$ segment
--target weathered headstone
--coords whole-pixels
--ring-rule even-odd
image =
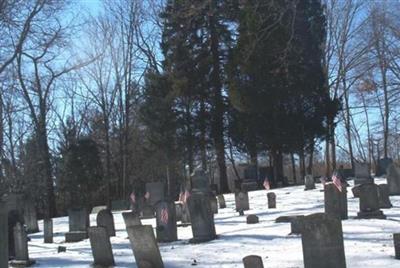
[[[140,211],[141,217],[141,218],[146,219],[154,218],[155,216],[155,214],[154,207],[149,204],[146,201],[141,207]]]
[[[390,158],[381,158],[383,159],[379,159],[377,165],[376,169],[375,176],[379,176],[386,175],[387,169],[389,166],[389,165],[393,163],[393,160]]]
[[[187,202],[184,202],[182,205],[182,216],[181,220],[182,224],[190,224],[191,221],[190,216],[189,208]]]
[[[248,165],[244,170],[244,179],[242,183],[241,184],[241,190],[244,191],[252,191],[257,190],[258,186],[257,182],[258,178],[257,166],[255,165]]]
[[[225,199],[223,195],[224,194],[221,194],[217,196],[218,201],[219,205],[220,210],[221,209],[226,208],[226,204]]]
[[[310,190],[315,189],[315,183],[314,179],[312,175],[309,174],[305,176],[305,189],[303,190]]]
[[[176,221],[180,221],[182,220],[182,216],[183,204],[181,201],[176,201],[175,203],[175,207]]]
[[[263,264],[262,259],[260,256],[254,255],[250,255],[245,257],[244,256],[243,260],[244,268],[264,268]]]
[[[34,261],[29,259],[28,246],[28,241],[26,232],[24,227],[21,223],[17,223],[14,227],[13,231],[14,233],[15,256],[15,259],[10,262],[11,266],[21,266],[26,267],[31,265],[35,263]]]
[[[102,210],[97,214],[96,223],[97,221],[97,226],[106,228],[107,232],[110,237],[113,236],[115,236],[116,232],[115,231],[115,227],[113,215],[111,211],[107,209],[103,210]]]
[[[318,213],[303,217],[302,221],[303,221],[301,233],[303,251],[304,265],[305,268],[345,268],[346,266],[342,226],[340,219],[324,213]]]
[[[217,198],[213,195],[211,195],[209,196],[210,200],[211,208],[213,213],[216,214],[218,213],[218,203]]]
[[[161,201],[156,204],[156,236],[158,242],[170,242],[178,240],[177,235],[177,229],[175,209],[175,203],[166,201]]]
[[[400,260],[400,233],[395,233],[393,234],[393,238],[395,253],[395,258]]]
[[[352,187],[352,191],[354,198],[359,198],[360,194],[360,185],[355,185],[357,186]]]
[[[150,183],[146,183],[146,192],[148,193],[149,199],[149,204],[153,207],[156,203],[165,199],[165,186],[163,182],[152,182]]]
[[[247,216],[246,221],[247,224],[254,224],[259,223],[259,219],[258,216],[254,215],[255,214],[251,214]]]
[[[268,193],[267,194],[268,204],[268,208],[276,208],[276,194],[274,192],[270,192]]]
[[[70,209],[68,210],[69,222],[69,232],[65,233],[65,238],[66,242],[77,242],[88,238],[87,231],[88,226],[89,228],[89,214],[88,214],[86,209],[84,208],[73,208],[75,209]]]
[[[249,199],[248,192],[242,191],[238,192],[235,192],[235,201],[236,211],[238,211],[243,210],[241,211],[249,210]]]
[[[378,187],[376,184],[372,183],[368,183],[360,185],[360,195],[359,199],[360,203],[360,210],[358,214],[357,218],[366,219],[374,218],[381,219],[385,219],[386,217],[380,209],[379,204],[378,191]]]
[[[354,165],[354,170],[355,176],[354,181],[354,185],[357,185],[367,183],[373,183],[374,180],[373,179],[370,174],[370,170],[369,165],[368,163],[363,163],[355,162]]]
[[[14,226],[15,227],[19,222],[22,226],[24,224],[23,217],[21,213],[17,210],[8,211],[8,254],[10,258],[14,258],[16,254],[15,249]]]
[[[210,202],[208,194],[200,191],[193,191],[191,195],[188,199],[188,203],[190,215],[193,238],[189,241],[192,243],[199,243],[212,240],[216,238],[215,226],[214,221],[214,216],[212,211]]]
[[[51,219],[44,219],[43,222],[44,241],[44,243],[53,243],[53,220]]]
[[[304,216],[302,215],[298,215],[300,216],[295,216],[290,220],[291,226],[291,233],[289,234],[301,234],[303,227],[302,227]]]
[[[324,195],[325,213],[330,214],[343,220],[348,218],[347,192],[346,188],[343,184],[341,190],[341,191],[337,188],[335,184],[330,182],[331,183],[326,183],[324,189]]]
[[[390,164],[387,170],[387,182],[389,186],[390,195],[400,195],[400,168],[396,167],[394,164]]]
[[[130,206],[130,202],[127,200],[113,200],[111,203],[111,205],[112,211],[116,211],[129,210]]]
[[[27,231],[29,233],[34,233],[39,232],[39,230],[37,218],[37,214],[35,206],[33,201],[29,200],[30,201],[25,202],[24,207],[24,221],[26,225]]]
[[[107,267],[114,266],[114,259],[108,231],[106,228],[98,226],[99,227],[88,227],[88,231],[90,242],[92,253],[94,260],[94,266]]]
[[[388,184],[380,184],[379,183],[378,188],[379,208],[391,208],[392,206],[389,196],[389,188]]]
[[[192,191],[200,191],[204,193],[211,193],[211,190],[209,184],[208,179],[205,173],[202,169],[196,169],[193,173],[190,178]]]
[[[122,214],[125,224],[126,228],[138,225],[142,225],[141,221],[139,217],[136,213],[130,212],[123,212]]]
[[[158,246],[154,235],[152,225],[139,225],[137,226],[132,226],[127,228],[127,230],[130,242],[138,268],[144,268],[148,267],[157,268],[163,268],[164,266]]]
[[[0,268],[4,268],[8,267],[8,259],[9,254],[8,249],[8,214],[7,210],[6,203],[0,200]]]

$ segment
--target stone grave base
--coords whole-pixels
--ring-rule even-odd
[[[33,265],[37,262],[34,260],[13,260],[9,262],[9,265],[12,267],[28,267]]]
[[[194,244],[206,242],[213,240],[218,238],[218,236],[208,236],[206,237],[195,237],[189,240],[189,243]]]
[[[357,215],[356,219],[386,219],[386,214],[385,216],[381,210],[376,210],[378,211],[364,212],[358,212]]]
[[[83,231],[72,231],[74,232],[69,232],[65,233],[65,241],[68,242],[78,242],[88,238],[88,233]]]

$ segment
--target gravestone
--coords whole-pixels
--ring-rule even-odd
[[[44,219],[43,222],[44,241],[44,243],[53,243],[53,220],[51,219]]]
[[[392,206],[389,196],[389,186],[386,184],[380,184],[379,183],[378,188],[379,208],[391,208]]]
[[[8,267],[8,259],[9,254],[8,249],[8,215],[6,203],[0,200],[0,266],[1,268],[6,267]]]
[[[130,202],[127,200],[113,200],[111,203],[111,205],[112,211],[116,211],[129,210],[130,208]]]
[[[249,199],[248,192],[242,191],[238,191],[240,192],[235,192],[235,201],[236,211],[242,211],[249,210]]]
[[[13,231],[14,233],[15,256],[15,259],[10,262],[11,267],[12,266],[20,266],[25,267],[33,265],[35,261],[29,259],[27,234],[24,227],[21,223],[17,223],[14,227]]]
[[[107,206],[96,206],[92,208],[91,213],[92,214],[97,214],[102,210],[107,209]]]
[[[129,237],[130,242],[138,268],[144,268],[148,267],[155,268],[163,268],[164,266],[158,246],[154,235],[152,225],[138,225],[136,226],[132,226],[127,228],[127,232]],[[144,266],[147,264],[149,266]]]
[[[14,227],[19,223],[23,226],[24,222],[23,217],[18,210],[10,210],[12,211],[8,211],[8,217],[7,215],[8,221],[8,255],[10,259],[15,257],[16,253],[15,248]]]
[[[310,190],[315,189],[315,182],[313,176],[309,174],[305,176],[305,189],[303,190]]]
[[[290,221],[291,225],[291,233],[289,234],[301,234],[303,227],[302,227],[304,216],[302,215],[298,215],[300,216],[296,216],[292,217]]]
[[[395,253],[395,259],[399,259],[400,261],[400,233],[395,233],[393,234],[393,238]]]
[[[360,192],[360,185],[357,185],[353,187],[352,190],[353,195],[355,198],[359,198]]]
[[[18,194],[12,193],[5,197],[5,200],[7,205],[7,209],[8,211],[12,211],[13,210],[18,211],[19,214],[23,216],[24,214],[24,204],[27,202],[24,202],[24,198],[22,194]]]
[[[268,203],[268,207],[269,209],[273,208],[276,208],[276,194],[274,192],[270,192],[268,193],[267,194]]]
[[[175,203],[175,207],[176,221],[180,221],[182,220],[182,216],[183,204],[181,201],[176,201]]]
[[[396,167],[394,164],[390,164],[387,170],[387,182],[389,186],[390,195],[400,195],[400,168]]]
[[[98,213],[96,218],[97,226],[102,227],[104,227],[107,231],[107,232],[110,237],[116,235],[115,228],[114,220],[113,215],[111,211],[107,209],[103,210],[102,210]]]
[[[187,202],[184,202],[182,205],[182,216],[181,220],[182,224],[190,224],[191,220],[190,217],[190,213],[189,208]]]
[[[324,189],[324,195],[325,213],[333,215],[333,216],[343,220],[348,218],[347,192],[346,188],[343,184],[342,187],[342,191],[338,191],[340,190],[336,187],[336,185],[331,182],[330,183],[326,183]]]
[[[170,242],[178,240],[177,235],[177,230],[176,217],[175,206],[174,202],[161,201],[156,204],[156,236],[158,242]]]
[[[250,255],[245,257],[244,256],[243,260],[244,268],[264,268],[263,264],[262,259],[260,256],[254,255]]]
[[[215,214],[219,213],[218,212],[218,202],[216,197],[214,196],[216,195],[211,195],[209,196],[212,212]]]
[[[212,240],[216,238],[216,234],[214,220],[214,216],[212,211],[210,202],[208,194],[200,191],[193,191],[188,200],[188,204],[190,215],[193,238],[188,242],[195,243],[199,243]]]
[[[219,205],[220,210],[221,209],[226,208],[226,204],[225,199],[223,195],[224,194],[221,194],[217,196],[218,201]]]
[[[37,214],[35,206],[33,201],[26,201],[24,205],[24,221],[26,225],[27,231],[29,233],[35,233],[39,232],[39,230],[37,218]]]
[[[354,185],[357,185],[367,183],[373,183],[374,180],[373,179],[370,174],[370,169],[368,163],[363,163],[355,162],[354,165],[354,170],[355,176],[354,181]]]
[[[317,213],[305,217],[301,220],[303,221],[301,233],[303,253],[304,263],[304,268],[345,268],[346,266],[343,238],[342,225],[340,219],[324,213]]]
[[[354,174],[353,169],[349,168],[340,168],[339,167],[338,172],[342,178],[346,180],[351,177],[354,177]]]
[[[258,177],[257,166],[255,165],[248,165],[244,170],[244,179],[242,183],[241,184],[241,190],[244,191],[252,191],[257,190],[258,186],[257,182],[258,180],[257,175]]]
[[[89,228],[89,215],[87,212],[86,208],[74,208],[68,210],[69,222],[69,232],[65,233],[65,238],[66,242],[77,242],[88,238],[87,231],[88,226]]]
[[[122,214],[125,224],[126,228],[138,225],[142,225],[141,221],[139,217],[136,213],[132,212],[123,212]]]
[[[108,231],[106,228],[98,226],[99,227],[89,227],[88,230],[89,237],[92,253],[94,260],[93,266],[96,267],[98,266],[103,267],[107,267],[114,266],[114,259]]]
[[[207,194],[211,193],[211,191],[207,177],[205,173],[202,169],[195,169],[195,170],[191,176],[190,178],[191,180],[191,185],[192,191],[200,191]]]
[[[381,219],[385,219],[386,217],[380,209],[379,204],[378,191],[378,187],[376,184],[372,183],[366,183],[368,184],[364,184],[360,185],[360,189],[359,204],[360,210],[358,214],[357,218],[362,219],[369,219],[374,218]]]
[[[146,183],[146,192],[148,193],[149,197],[149,204],[153,207],[156,203],[165,199],[165,186],[163,182],[152,182],[150,183]]]
[[[247,216],[246,221],[247,224],[254,224],[259,223],[259,219],[258,216],[254,215],[255,214],[251,214]]]
[[[145,201],[141,207],[140,211],[140,215],[142,219],[147,219],[154,218],[155,216],[155,214],[154,207],[149,204],[146,202]]]
[[[375,176],[378,176],[387,175],[387,169],[389,166],[389,165],[393,163],[393,160],[390,158],[381,158],[383,159],[379,159],[377,165],[376,169]]]

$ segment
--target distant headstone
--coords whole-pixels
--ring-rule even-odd
[[[317,213],[304,217],[302,220],[303,222],[301,234],[303,251],[304,265],[305,268],[345,268],[346,266],[343,238],[342,225],[340,219],[324,213]]]
[[[249,199],[248,192],[242,191],[238,192],[235,192],[235,201],[236,211],[238,211],[243,210],[241,211],[249,210]]]
[[[244,268],[264,268],[263,264],[262,259],[260,256],[254,255],[250,255],[245,257],[244,256],[243,260]]]
[[[346,180],[347,179],[351,177],[354,177],[354,173],[353,169],[349,168],[340,168],[339,167],[338,172],[342,178]]]
[[[268,194],[267,192],[268,206],[269,209],[276,208],[276,194],[273,192],[269,192]]]
[[[158,242],[170,242],[178,240],[177,235],[177,230],[175,206],[174,202],[161,201],[156,204],[156,236]]]
[[[132,226],[127,228],[127,230],[130,242],[138,268],[152,267],[153,268],[163,268],[164,266],[157,243],[154,235],[152,225],[139,225],[137,226]]]
[[[27,234],[24,227],[21,223],[17,223],[14,227],[13,231],[14,233],[15,256],[15,259],[10,262],[11,267],[12,266],[19,266],[26,267],[30,266],[36,262],[34,261],[29,259]]]
[[[202,169],[196,169],[191,176],[191,184],[192,190],[199,191],[206,193],[210,193],[211,191],[209,184],[208,179],[205,173]]]
[[[28,233],[34,233],[39,232],[36,209],[33,201],[30,200],[30,201],[25,202],[24,207],[24,219]]]
[[[129,210],[130,208],[130,202],[127,200],[113,200],[111,203],[111,205],[112,211],[116,211]]]
[[[106,228],[98,226],[99,227],[89,227],[88,231],[90,242],[92,253],[94,260],[94,266],[107,267],[114,266],[114,259],[108,231]]]
[[[19,222],[22,226],[24,224],[23,217],[18,210],[12,210],[8,212],[8,254],[10,258],[14,258],[16,254],[15,249],[14,226],[15,227]]]
[[[357,185],[367,183],[373,183],[374,180],[373,179],[370,174],[370,170],[369,165],[368,163],[363,163],[355,162],[354,165],[354,170],[355,176],[354,181],[354,185]]]
[[[244,170],[244,178],[241,184],[241,190],[246,192],[251,191],[257,190],[258,186],[258,182],[257,184],[258,178],[258,173],[257,166],[255,165],[248,165]]]
[[[146,192],[148,193],[149,197],[149,204],[153,207],[156,203],[165,199],[165,186],[163,182],[152,182],[150,183],[146,183]]]
[[[352,190],[352,191],[354,198],[359,198],[360,192],[360,185],[357,185],[353,187]]]
[[[387,170],[387,182],[389,186],[390,195],[400,195],[400,168],[396,167],[394,164],[390,164]]]
[[[44,243],[53,243],[53,220],[51,219],[44,219],[43,222],[44,241]]]
[[[214,220],[214,216],[212,211],[210,202],[208,194],[200,191],[192,191],[192,193],[188,199],[188,204],[190,215],[193,238],[189,241],[192,243],[199,243],[212,240],[216,238],[216,234]]]
[[[377,165],[376,169],[375,176],[379,176],[386,175],[387,173],[387,169],[389,166],[389,165],[393,163],[393,160],[390,158],[381,158],[383,159],[379,159]]]
[[[107,206],[103,205],[105,206],[96,206],[92,208],[91,213],[92,214],[97,214],[102,210],[107,209]]]
[[[315,183],[314,179],[312,175],[309,174],[305,176],[305,189],[303,190],[310,190],[315,189]]]
[[[213,213],[216,214],[218,213],[218,202],[216,197],[214,196],[216,195],[211,195],[209,196],[210,200],[211,208]]]
[[[345,186],[343,184],[341,191],[336,187],[336,185],[330,182],[331,183],[326,183],[324,189],[324,195],[325,213],[330,214],[343,220],[348,218],[347,190]]]
[[[144,203],[141,208],[140,215],[141,213],[141,218],[146,219],[154,218],[155,216],[155,214],[154,207],[147,203]]]
[[[389,196],[389,188],[388,184],[380,184],[379,183],[378,188],[379,208],[391,208],[392,206]]]
[[[400,260],[400,233],[395,233],[393,234],[393,238],[395,253],[395,258]]]
[[[376,184],[372,183],[366,183],[368,184],[364,184],[360,185],[360,195],[359,199],[360,203],[360,210],[358,214],[357,218],[364,219],[369,219],[374,218],[381,219],[385,219],[386,217],[380,209],[379,204],[378,191],[378,187]]]
[[[291,234],[301,234],[303,227],[302,227],[304,216],[302,215],[298,215],[300,216],[296,216],[292,217],[290,221],[291,225]]]
[[[69,232],[65,233],[65,238],[66,242],[77,242],[88,238],[87,231],[88,226],[89,228],[89,215],[87,212],[86,208],[74,208],[68,210],[69,222]]]
[[[251,214],[247,216],[246,220],[247,224],[254,224],[259,223],[259,219],[258,216],[254,215],[255,214]]]
[[[182,219],[182,218],[183,202],[180,201],[176,201],[175,203],[175,207],[176,221],[181,221]]]
[[[96,223],[97,221],[97,226],[102,227],[104,227],[107,231],[107,232],[110,237],[116,235],[114,220],[113,215],[111,211],[107,209],[103,210],[102,210],[97,214]]]
[[[223,194],[221,194],[217,196],[218,201],[219,205],[220,210],[221,209],[226,208],[226,204],[225,199]]]
[[[8,214],[7,210],[6,203],[0,200],[0,267],[8,267],[8,238]]]
[[[123,212],[122,214],[125,224],[126,228],[139,225],[142,225],[141,221],[139,217],[136,213],[132,212]]]

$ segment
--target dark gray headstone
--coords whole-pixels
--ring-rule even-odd
[[[22,226],[24,223],[23,217],[18,210],[12,210],[8,212],[8,254],[10,258],[14,258],[16,253],[15,252],[15,243],[14,232],[14,228],[19,222]]]
[[[164,266],[157,243],[154,235],[152,225],[142,225],[140,226],[132,226],[127,228],[127,230],[130,242],[138,268],[152,267],[153,268],[163,268]]]
[[[259,219],[258,216],[254,215],[255,214],[251,214],[247,216],[246,221],[247,224],[254,224],[259,223]]]
[[[163,182],[153,182],[149,183],[146,183],[146,192],[150,193],[149,194],[149,204],[153,206],[158,202],[164,200],[165,198],[165,186]]]
[[[274,192],[270,192],[268,193],[267,194],[268,204],[268,208],[276,208],[276,194]]]
[[[345,268],[346,266],[343,238],[342,225],[340,219],[324,213],[318,213],[306,216],[302,219],[303,223],[301,232],[303,252],[304,264],[304,268]]]
[[[96,223],[97,221],[97,226],[106,228],[107,232],[109,236],[116,236],[115,227],[113,215],[111,211],[107,209],[104,210],[102,210],[97,214]]]
[[[14,231],[13,229],[14,235],[15,255],[15,259],[10,262],[11,266],[29,266],[35,263],[34,261],[29,259],[27,234],[24,227],[21,223],[17,223],[14,227]]]
[[[235,192],[235,201],[236,211],[242,211],[249,210],[249,201],[248,192],[242,191],[238,192]]]
[[[393,160],[390,158],[381,158],[383,159],[379,159],[377,165],[376,169],[375,176],[381,176],[387,174],[387,169],[389,166],[389,165],[393,163]]]
[[[207,193],[211,192],[208,179],[205,173],[202,169],[196,169],[191,176],[191,183],[192,191],[199,191]]]
[[[215,226],[214,221],[214,216],[212,211],[210,202],[208,194],[198,191],[193,191],[191,195],[188,199],[188,203],[190,215],[193,238],[189,241],[192,243],[198,243],[212,240],[216,238]]]
[[[155,216],[155,214],[154,207],[147,203],[144,203],[141,207],[140,211],[141,217],[141,218],[146,219],[154,218]]]
[[[387,170],[387,182],[389,186],[390,195],[400,195],[400,168],[396,167],[394,164],[390,164]]]
[[[125,224],[126,228],[138,225],[142,225],[140,218],[136,213],[132,212],[123,212],[122,214]]]
[[[113,200],[111,203],[111,205],[112,211],[116,211],[129,210],[130,208],[130,202],[127,200]]]
[[[217,214],[218,212],[218,203],[217,199],[214,195],[210,195],[209,199],[210,197],[210,200],[211,208],[214,214]]]
[[[51,219],[44,219],[43,222],[44,241],[44,243],[53,243],[53,220]]]
[[[224,194],[221,194],[217,196],[218,201],[219,205],[220,210],[221,209],[226,208],[226,204],[225,199],[223,195]]]
[[[98,226],[99,227],[89,227],[88,231],[90,242],[92,253],[94,260],[94,266],[107,267],[114,266],[114,259],[108,231],[106,228]]]
[[[189,209],[188,204],[189,203],[186,202],[182,203],[182,216],[181,220],[182,224],[189,224],[191,221],[190,217],[190,213]]]
[[[176,201],[175,203],[175,207],[176,221],[181,221],[182,219],[182,215],[183,205],[181,201]]]
[[[310,190],[315,189],[315,183],[314,179],[312,175],[306,175],[305,178],[305,189],[303,190]]]
[[[303,221],[302,221],[304,217],[303,215],[298,215],[300,216],[296,216],[292,217],[290,221],[291,225],[291,234],[301,234],[303,227],[302,228]]]
[[[24,219],[28,234],[29,233],[34,233],[39,232],[39,230],[37,218],[37,214],[35,206],[33,201],[29,201],[24,203]]]
[[[3,268],[8,267],[8,213],[6,203],[0,200],[0,267]]]
[[[368,184],[364,184],[360,185],[360,195],[359,199],[360,203],[360,210],[358,214],[357,218],[367,219],[374,218],[381,219],[385,219],[386,217],[380,209],[379,204],[378,191],[378,187],[376,184],[372,183],[366,183]]]
[[[326,183],[324,187],[324,195],[325,213],[330,214],[343,220],[348,218],[347,190],[346,188],[343,184],[342,187],[342,191],[338,191],[340,190],[334,184],[330,182],[331,183]]]
[[[174,202],[161,201],[157,203],[156,208],[156,236],[158,242],[171,242],[177,240],[177,230],[175,206]]]
[[[389,196],[389,188],[388,184],[379,184],[378,187],[378,192],[379,204],[380,208],[391,208],[392,206]]]
[[[354,198],[359,198],[360,194],[360,185],[357,185],[353,187],[352,190],[352,191]]]
[[[258,189],[258,185],[256,181],[252,181],[246,180],[241,183],[241,187],[240,187],[242,191],[254,191]]]
[[[358,178],[366,178],[366,179],[371,177],[370,173],[369,164],[367,163],[363,163],[355,162],[354,165],[354,169],[355,177]]]
[[[89,220],[89,215],[86,209],[87,208],[73,208],[75,209],[70,209],[68,210],[69,222],[69,232],[65,234],[65,238],[66,242],[77,242],[88,238],[87,232],[87,228],[88,228],[90,223]]]
[[[243,260],[244,268],[264,268],[263,264],[262,259],[260,256],[254,255],[250,255],[245,257],[244,256]]]
[[[395,253],[395,258],[400,260],[400,233],[395,233],[393,234],[393,238]]]

